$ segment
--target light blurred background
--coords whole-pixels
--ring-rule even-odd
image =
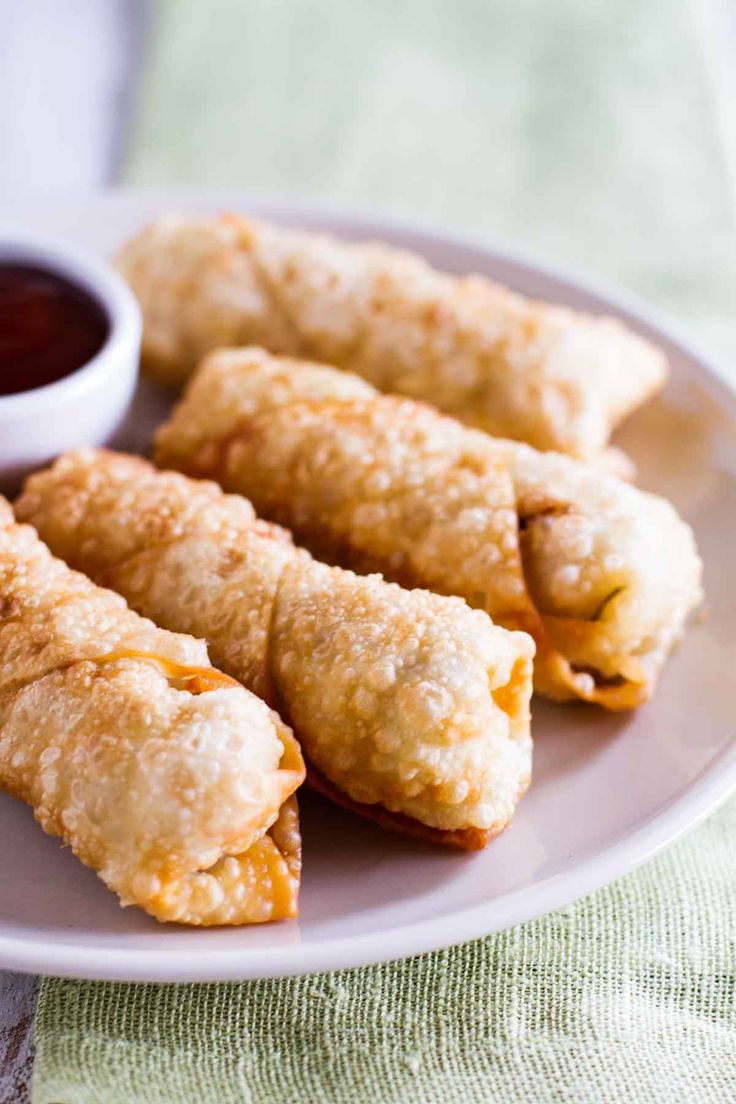
[[[731,322],[736,293],[736,0],[268,0],[2,0],[3,33],[0,37],[0,192],[9,195],[87,190],[114,182],[142,186],[234,186],[246,192],[314,197],[419,216],[527,247],[538,254],[610,276],[674,311],[723,348],[736,349]]]

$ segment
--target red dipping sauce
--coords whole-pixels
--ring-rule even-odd
[[[31,265],[0,261],[0,396],[28,391],[57,381],[75,372],[84,365],[101,349],[109,334],[109,323],[105,311],[89,293],[61,275]]]

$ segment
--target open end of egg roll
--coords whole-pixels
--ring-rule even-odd
[[[136,887],[143,894],[140,902],[157,920],[207,926],[251,924],[297,917],[302,864],[301,838],[298,807],[295,795],[291,794],[280,805],[274,822],[263,835],[241,852],[229,851],[218,858],[208,867],[169,879],[154,877],[147,883],[142,880]],[[286,744],[281,768],[288,772],[289,759],[296,766],[293,748]],[[304,774],[300,769],[298,786]]]
[[[203,642],[162,630],[132,611],[119,596],[100,588],[52,556],[29,526],[15,525],[6,503],[0,506],[0,786],[30,804],[45,831],[62,837],[81,861],[93,868],[124,904],[136,904],[158,919],[198,925],[248,923],[294,915],[299,882],[299,840],[296,807],[284,809],[304,776],[304,764],[291,732],[263,702],[209,664]]]
[[[565,657],[576,680],[580,697],[614,709],[635,707],[650,698],[668,654],[681,638],[690,612],[700,603],[702,567],[692,532],[668,501],[566,457],[550,453],[542,454],[515,442],[494,442],[494,446],[505,459],[514,482],[518,502],[521,553],[527,585],[553,645]]]

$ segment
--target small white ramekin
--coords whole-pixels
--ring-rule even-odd
[[[11,395],[0,395],[0,491],[13,492],[27,473],[73,447],[101,445],[109,441],[120,427],[130,407],[137,380],[142,325],[139,307],[124,281],[105,262],[66,245],[7,234],[0,231],[0,262],[15,262],[39,267],[66,278],[90,294],[107,314],[109,333],[102,348],[90,361],[68,376],[42,387]]]

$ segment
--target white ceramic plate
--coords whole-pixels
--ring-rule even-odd
[[[668,666],[654,701],[631,716],[608,716],[591,708],[535,704],[535,778],[510,829],[479,855],[447,853],[382,832],[305,793],[301,800],[305,860],[300,920],[258,928],[197,931],[160,926],[135,909],[122,910],[96,877],[38,828],[27,808],[0,794],[0,967],[85,977],[175,981],[256,978],[349,967],[413,954],[489,933],[566,904],[631,870],[705,815],[736,788],[736,752],[732,740],[736,719],[736,596],[732,551],[736,546],[736,399],[715,367],[644,306],[477,242],[387,220],[310,206],[247,200],[239,195],[143,194],[120,193],[84,202],[26,207],[5,213],[16,228],[66,238],[105,254],[155,212],[168,208],[247,209],[287,223],[326,229],[345,236],[382,238],[416,250],[444,269],[487,273],[528,294],[619,315],[666,347],[674,375],[664,395],[632,418],[618,439],[637,461],[643,485],[669,496],[694,526],[705,562],[709,617],[691,632]],[[145,447],[152,426],[163,414],[159,400],[141,390],[126,441],[127,447]]]

